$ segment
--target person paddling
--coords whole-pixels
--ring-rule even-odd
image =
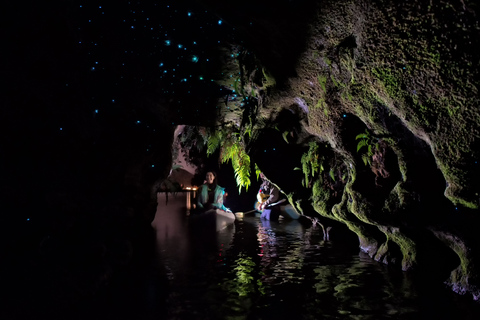
[[[262,183],[257,194],[257,199],[256,208],[258,211],[262,211],[269,205],[274,203],[278,201],[280,197],[279,189],[273,185],[269,180],[267,180],[264,174],[260,172],[260,176],[262,180]]]
[[[217,176],[215,172],[211,171],[206,173],[206,179],[204,184],[199,187],[197,201],[197,207],[201,213],[212,209],[218,209],[223,210],[228,212],[232,212],[229,208],[225,207],[223,203],[225,193],[225,189],[217,184]]]

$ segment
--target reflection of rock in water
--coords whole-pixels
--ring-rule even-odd
[[[188,263],[188,258],[190,249],[188,241],[186,205],[186,201],[187,193],[180,192],[178,193],[157,193],[157,211],[154,219],[152,225],[156,232],[157,243],[160,259],[171,261],[164,266],[168,269],[176,269]]]
[[[158,205],[156,215],[151,225],[155,228],[157,235],[157,240],[160,242],[166,242],[174,240],[180,240],[176,238],[185,238],[186,230],[186,199],[189,193],[178,192],[180,193],[158,193],[157,200]]]
[[[157,201],[158,205],[156,215],[152,225],[156,231],[157,244],[159,257],[161,262],[165,268],[168,278],[173,281],[178,282],[190,281],[193,275],[200,277],[208,272],[210,260],[207,258],[212,255],[218,257],[226,252],[232,243],[235,227],[234,223],[217,232],[215,222],[215,216],[210,220],[199,217],[195,215],[191,216],[187,216],[187,202],[188,192],[179,192],[177,193],[168,193],[168,202],[166,193],[158,193]]]

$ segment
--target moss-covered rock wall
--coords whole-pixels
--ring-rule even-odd
[[[220,122],[236,124],[243,133],[247,122],[254,137],[244,141],[252,159],[283,191],[294,206],[305,215],[321,217],[322,223],[340,222],[357,235],[361,249],[378,261],[399,266],[404,270],[435,270],[457,293],[471,293],[476,300],[480,294],[478,262],[479,257],[478,236],[472,226],[479,222],[479,191],[480,114],[478,89],[480,84],[478,44],[480,33],[477,4],[473,1],[410,1],[401,3],[384,0],[346,1],[321,1],[279,2],[276,15],[263,4],[254,13],[239,9],[235,15],[229,13],[227,5],[216,9],[237,28],[245,41],[231,44],[232,59],[225,60],[226,72],[237,76],[224,78],[220,83],[236,94],[226,105]]]

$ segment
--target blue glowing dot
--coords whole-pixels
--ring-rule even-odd
[[[100,10],[102,7],[103,6],[99,6]]]
[[[137,124],[141,123],[139,122],[141,121],[137,120]]]
[[[131,29],[134,29],[134,26],[131,26]]]
[[[30,221],[30,218],[25,219],[28,221]]]
[[[62,129],[64,128],[60,127],[60,131],[64,130]]]
[[[92,67],[91,70],[94,71],[95,69],[95,67]]]
[[[198,62],[199,58],[197,56],[193,56],[192,59],[193,62]]]
[[[188,79],[184,78],[183,81],[186,82],[187,80]]]
[[[79,41],[79,45],[80,44],[83,42]]]
[[[276,150],[274,147],[273,150]]]
[[[348,116],[345,114],[343,114],[343,117],[346,118]]]
[[[95,109],[95,113],[98,114],[98,109]]]
[[[183,45],[182,44],[178,44],[178,47],[179,49],[183,47]]]
[[[147,21],[149,21],[149,18],[146,18]]]
[[[88,22],[91,22],[93,20],[88,20]]]
[[[166,44],[167,46],[171,45],[171,41],[170,40],[166,40],[165,42],[165,46]]]
[[[187,15],[190,16],[191,16],[191,12],[188,12]]]
[[[204,79],[201,75],[199,78],[200,80],[204,80]]]
[[[154,167],[154,165],[151,166]]]
[[[221,25],[222,24],[222,20],[218,20],[218,25]]]
[[[94,63],[98,65],[98,62],[96,62]]]
[[[112,101],[113,104],[115,101],[115,99],[110,100]]]
[[[159,67],[161,67],[165,64],[161,63],[160,62]]]
[[[194,40],[193,44],[196,45],[196,42]]]
[[[80,5],[80,9],[81,8],[84,6]]]
[[[263,151],[266,152],[266,150]]]

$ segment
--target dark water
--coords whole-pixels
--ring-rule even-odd
[[[219,232],[214,232],[207,226],[192,225],[184,216],[183,200],[171,200],[166,207],[161,202],[153,225],[157,231],[158,267],[163,269],[168,278],[169,288],[163,316],[168,319],[480,319],[477,304],[457,296],[439,284],[433,287],[423,276],[419,278],[376,262],[362,253],[354,246],[342,243],[341,239],[324,241],[321,228],[302,225],[299,221],[267,222],[253,216],[247,216]]]
[[[154,230],[142,227],[131,235],[122,233],[105,236],[108,230],[101,228],[94,233],[87,224],[75,233],[47,238],[39,249],[24,258],[2,256],[0,267],[0,320],[104,320],[252,319],[480,319],[479,304],[466,297],[458,296],[444,287],[440,281],[430,279],[428,274],[419,275],[404,272],[377,262],[359,252],[358,244],[336,237],[324,242],[321,228],[290,221],[268,222],[249,215],[217,233],[214,226],[186,217],[186,203],[184,195],[170,196],[168,202],[160,195],[156,217],[152,224]],[[135,225],[124,226],[126,232],[137,229]]]

